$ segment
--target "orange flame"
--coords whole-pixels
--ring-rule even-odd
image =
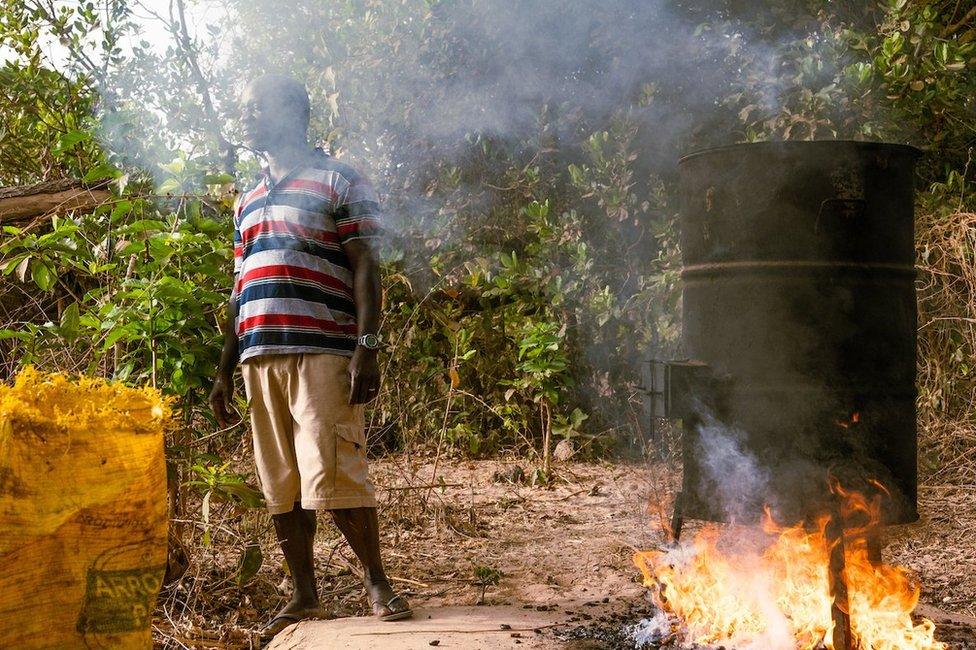
[[[857,411],[853,411],[848,420],[839,420],[835,423],[839,426],[846,429],[852,425],[860,422],[860,413]]]
[[[633,557],[659,607],[676,615],[686,627],[686,643],[730,645],[737,648],[791,649],[833,648],[829,571],[830,545],[826,532],[829,516],[821,517],[812,532],[802,526],[780,527],[767,509],[761,531],[707,524],[688,545],[668,551],[642,551]],[[840,513],[845,522],[854,522],[844,533],[845,578],[848,588],[851,625],[858,650],[945,650],[946,645],[934,639],[935,624],[924,618],[916,624],[911,617],[919,598],[919,589],[902,567],[871,563],[868,551],[868,531],[880,523],[880,500],[845,490],[835,483],[831,488],[840,498]]]

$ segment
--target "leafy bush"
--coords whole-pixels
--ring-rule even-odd
[[[42,311],[49,320],[8,324],[0,336],[19,341],[10,351],[22,364],[71,369],[91,374],[106,374],[135,383],[150,383],[187,400],[205,386],[219,351],[217,316],[226,302],[230,245],[226,237],[227,215],[218,195],[187,194],[192,176],[200,184],[203,172],[193,172],[181,158],[167,168],[173,174],[160,189],[181,190],[180,197],[153,197],[131,188],[87,214],[52,218],[47,232],[7,226],[1,250],[5,263],[4,274],[35,285],[44,295],[60,295],[54,309]]]
[[[93,214],[63,217],[42,228],[7,229],[2,250],[8,300],[16,303],[28,284],[42,290],[37,300],[18,304],[0,343],[19,360],[157,383],[182,398],[188,422],[204,396],[217,351],[217,324],[229,283],[229,171],[235,161],[235,92],[253,71],[275,68],[305,79],[314,98],[313,136],[347,159],[373,170],[391,219],[384,251],[385,330],[389,341],[384,391],[371,414],[372,435],[386,446],[446,446],[466,455],[534,449],[544,457],[552,435],[570,437],[594,453],[643,437],[636,389],[641,359],[675,354],[680,324],[674,159],[691,148],[737,141],[837,137],[899,140],[929,147],[920,169],[919,208],[925,224],[942,223],[972,203],[971,157],[976,47],[972,17],[955,2],[890,0],[868,7],[779,0],[760,12],[735,2],[669,3],[662,14],[654,3],[611,2],[589,23],[564,26],[587,47],[582,64],[545,35],[545,14],[527,13],[522,26],[490,11],[494,3],[408,1],[376,9],[373,2],[298,3],[293,11],[276,11],[270,0],[230,3],[236,22],[203,41],[178,37],[164,53],[140,44],[123,53],[118,43],[137,28],[125,1],[112,2],[105,17],[83,2],[53,13],[40,3],[5,5],[0,34],[17,55],[2,71],[19,93],[6,99],[4,135],[25,165],[0,163],[6,183],[66,176],[113,179],[114,199]],[[531,94],[514,82],[492,53],[509,46],[514,65],[535,69],[554,82]],[[36,43],[22,34],[48,34],[62,41],[69,57],[64,74],[48,69]],[[216,36],[249,36],[233,57],[219,57]],[[668,19],[656,46],[628,29]],[[235,169],[241,186],[258,163],[245,152]],[[648,58],[657,48],[685,55],[665,66]],[[923,401],[965,384],[940,380]],[[947,341],[963,334],[959,319],[945,321]],[[47,109],[30,111],[29,90],[36,89]]]

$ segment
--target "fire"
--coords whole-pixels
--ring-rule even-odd
[[[633,557],[660,608],[676,615],[682,621],[686,643],[719,644],[736,648],[791,649],[833,648],[829,567],[832,543],[828,535],[829,516],[822,516],[811,530],[801,526],[780,527],[767,509],[762,530],[706,525],[690,544],[668,551],[643,551]],[[926,618],[915,624],[911,615],[919,600],[919,589],[903,567],[872,563],[868,548],[868,532],[879,523],[880,501],[834,486],[834,491],[840,498],[839,514],[848,525],[843,541],[851,627],[857,650],[945,650],[946,645],[934,639],[935,625]]]
[[[849,418],[845,420],[839,420],[835,423],[839,426],[845,429],[851,428],[851,426],[860,422],[860,414],[857,410],[851,413]]]

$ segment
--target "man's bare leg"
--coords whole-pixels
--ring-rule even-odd
[[[319,600],[314,573],[313,544],[316,527],[315,511],[302,509],[300,503],[296,502],[292,511],[281,514],[273,515],[275,531],[291,574],[294,588],[292,598],[278,614],[299,614],[304,610],[319,608]]]
[[[396,594],[393,590],[385,573],[380,552],[378,519],[376,508],[337,509],[331,511],[335,523],[344,536],[363,567],[365,585],[373,605],[374,615],[383,616],[408,610],[409,606],[404,598],[393,599]]]

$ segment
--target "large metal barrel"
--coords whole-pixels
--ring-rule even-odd
[[[882,497],[885,522],[900,523],[916,520],[917,468],[915,361],[917,307],[914,287],[913,182],[918,149],[896,144],[844,141],[810,141],[733,145],[690,154],[680,161],[684,355],[708,364],[724,388],[721,398],[685,433],[682,513],[689,517],[721,521],[757,518],[768,504],[782,520],[802,520],[823,511],[829,476],[856,490],[879,484],[890,494]]]

